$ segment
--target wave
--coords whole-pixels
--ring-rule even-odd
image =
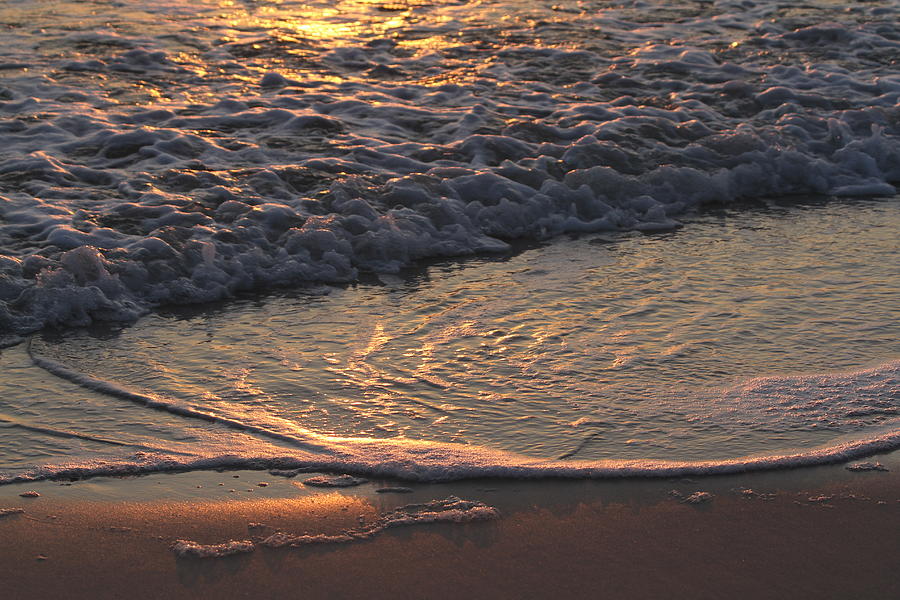
[[[642,28],[638,12],[612,8],[590,17],[602,37],[583,27],[585,17],[536,5],[557,29],[556,38],[536,29],[515,45],[481,23],[478,10],[461,21],[435,19],[392,37],[350,39],[340,47],[289,38],[244,41],[201,38],[211,29],[192,28],[193,50],[172,51],[170,33],[131,39],[115,32],[64,31],[52,42],[73,51],[31,54],[27,73],[6,78],[0,94],[4,151],[0,164],[0,330],[7,344],[43,327],[85,325],[97,320],[133,320],[161,304],[209,302],[244,291],[315,282],[351,282],[365,272],[394,272],[424,258],[504,251],[514,238],[540,239],[566,232],[671,229],[681,215],[706,204],[799,194],[846,196],[894,195],[900,176],[900,80],[889,57],[900,51],[897,6],[885,1],[854,7],[854,19],[823,4],[813,24],[775,17],[767,3],[717,2],[688,18]],[[169,100],[146,104],[125,101],[135,78]],[[487,35],[491,60],[477,46],[445,40]],[[435,39],[436,49],[415,46],[423,31]],[[438,3],[427,10],[454,11]]]
[[[48,465],[13,473],[0,474],[0,485],[45,480],[72,480],[103,476],[132,476],[163,472],[228,469],[268,470],[296,470],[310,472],[335,472],[419,482],[439,482],[478,478],[534,479],[543,478],[599,479],[703,476],[816,466],[845,462],[900,448],[900,431],[895,430],[862,439],[800,451],[716,461],[668,461],[634,460],[569,461],[535,459],[473,446],[409,441],[320,437],[320,441],[333,443],[328,455],[318,456],[270,453],[248,456],[233,454],[189,458],[161,453],[140,452],[129,457]]]
[[[227,454],[205,453],[199,448],[194,456],[156,451],[142,451],[123,457],[47,465],[14,473],[0,474],[0,484],[50,479],[78,479],[97,476],[135,475],[166,471],[186,471],[216,469],[266,469],[334,472],[415,481],[445,481],[472,478],[604,478],[698,476],[803,467],[848,461],[900,448],[900,428],[895,420],[855,432],[852,437],[811,448],[717,460],[687,461],[634,460],[571,460],[534,458],[479,446],[418,440],[335,437],[308,430],[282,419],[260,416],[267,421],[253,422],[256,416],[244,413],[243,419],[193,408],[179,402],[141,393],[74,371],[54,361],[32,354],[34,362],[51,373],[95,391],[188,418],[195,418],[281,442],[288,442],[291,448],[254,444]],[[761,398],[772,396],[781,399],[781,403],[764,402],[768,410],[805,411],[823,402],[816,387],[823,387],[830,394],[842,395],[860,385],[881,400],[892,388],[893,376],[900,363],[894,362],[855,372],[829,375],[757,378],[728,389],[723,397],[734,396],[740,401],[725,412],[734,413],[734,406],[759,404]],[[851,410],[854,405],[850,398],[840,410]]]

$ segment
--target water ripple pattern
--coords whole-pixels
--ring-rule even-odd
[[[559,240],[509,256],[445,262],[398,275],[382,275],[379,283],[334,288],[328,293],[286,293],[234,301],[207,309],[169,309],[127,327],[103,326],[32,337],[29,361],[22,344],[4,352],[2,366],[13,375],[0,389],[7,421],[21,423],[0,440],[1,470],[34,475],[255,465],[336,469],[421,479],[473,476],[594,476],[694,474],[822,463],[892,449],[900,440],[900,281],[897,257],[900,201],[846,200],[800,204],[794,201],[706,213],[675,233],[601,233]],[[35,389],[49,398],[35,403]]]

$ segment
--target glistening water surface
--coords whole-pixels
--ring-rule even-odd
[[[3,482],[11,478],[175,468],[294,466],[416,477],[666,474],[810,464],[897,447],[897,184],[900,180],[900,7],[895,0],[802,2],[605,0],[340,0],[9,0],[0,4],[0,286],[0,416]],[[769,198],[830,198],[828,203],[752,208]],[[202,307],[195,314],[159,312],[188,304]],[[519,243],[537,248],[510,256]]]
[[[900,403],[900,275],[897,261],[900,202],[891,200],[800,204],[786,203],[705,214],[675,233],[589,236],[558,241],[505,258],[437,264],[404,277],[384,276],[380,284],[335,289],[327,294],[298,294],[232,302],[214,310],[151,316],[123,330],[69,332],[32,341],[32,354],[90,378],[222,418],[289,434],[302,427],[328,435],[457,442],[544,458],[716,461],[748,455],[766,455],[866,438],[897,426]],[[78,398],[95,392],[63,390],[41,409],[26,401],[18,410],[34,423],[79,430],[150,448],[250,454],[264,439],[138,407],[117,397],[101,400],[124,406],[98,426]],[[71,451],[58,438],[35,434],[34,430],[11,430],[3,445],[21,436],[28,439],[3,455],[19,454],[8,468],[36,461],[35,448],[58,460]],[[7,385],[2,397],[24,396]]]

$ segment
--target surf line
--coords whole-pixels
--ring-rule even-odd
[[[94,391],[181,416],[198,419],[289,443],[313,455],[304,457],[291,456],[292,466],[310,467],[329,472],[336,471],[387,476],[407,480],[447,481],[480,477],[527,478],[557,477],[588,479],[646,477],[699,476],[802,467],[842,462],[900,448],[900,427],[866,439],[836,443],[806,450],[778,454],[703,461],[656,461],[625,459],[572,461],[532,458],[502,451],[449,443],[399,441],[321,436],[326,444],[329,440],[341,446],[318,445],[306,439],[179,405],[152,395],[132,391],[114,384],[73,370],[57,362],[33,353],[30,338],[25,348],[35,365],[60,378]],[[224,465],[219,458],[203,459],[181,466],[190,470]],[[259,459],[233,459],[228,464],[259,463]],[[138,470],[148,472],[161,470],[157,465]],[[117,475],[122,469],[113,465],[108,472]],[[13,479],[4,481],[0,476],[0,484],[23,479]],[[133,474],[136,470],[129,465],[128,473]],[[309,437],[315,439],[317,434],[309,431]],[[583,448],[577,447],[571,457]],[[92,475],[104,474],[93,470]]]
[[[256,425],[246,423],[223,416],[216,415],[168,401],[154,395],[133,391],[115,384],[71,369],[57,362],[34,353],[32,346],[33,338],[29,338],[26,347],[27,354],[36,366],[57,377],[95,392],[128,401],[149,408],[166,412],[182,417],[197,419],[215,424],[219,424],[239,431],[253,433],[272,439],[289,443],[301,449],[322,454],[330,454],[334,451],[327,446],[316,444],[304,439]]]

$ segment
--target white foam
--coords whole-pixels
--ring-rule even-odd
[[[332,476],[324,475],[310,477],[302,481],[303,485],[315,487],[333,487],[340,488],[357,486],[365,483],[369,480],[345,474]]]
[[[866,461],[864,462],[854,463],[846,466],[846,468],[851,471],[881,471],[885,472],[889,470],[889,469],[879,462]]]
[[[273,532],[257,540],[230,541],[225,543],[206,545],[187,540],[179,540],[171,547],[179,557],[204,558],[215,558],[252,551],[259,546],[270,548],[299,547],[311,545],[345,543],[369,539],[391,528],[442,522],[451,523],[466,523],[499,519],[500,515],[498,510],[481,502],[464,500],[451,496],[442,500],[434,500],[426,503],[406,505],[380,516],[374,523],[334,535],[322,534],[296,534],[280,531]]]
[[[658,477],[719,474],[799,467],[850,461],[900,447],[900,429],[895,418],[876,427],[864,427],[834,442],[810,448],[724,459],[683,461],[671,460],[584,460],[540,459],[473,445],[395,438],[337,437],[314,432],[289,421],[262,413],[241,411],[239,415],[217,414],[187,406],[182,402],[142,394],[68,369],[60,364],[34,355],[34,360],[53,373],[91,389],[152,408],[254,434],[255,438],[225,454],[199,446],[193,456],[162,451],[139,452],[126,456],[48,464],[18,472],[0,473],[0,484],[41,480],[126,475],[164,471],[239,468],[331,472],[345,475],[317,477],[306,482],[335,485],[361,483],[359,476],[395,478],[412,481],[442,481],[481,477],[522,478],[556,477],[579,478]],[[880,411],[885,398],[894,398],[895,375],[900,367],[900,361],[854,372],[806,376],[757,378],[723,390],[723,402],[712,404],[711,412],[719,411],[722,419],[751,428],[764,426],[775,418],[787,419],[785,427],[792,427],[790,419],[830,419],[865,414],[872,398]],[[754,413],[763,411],[760,422]]]
[[[181,558],[219,558],[232,555],[252,552],[255,548],[254,542],[247,540],[238,541],[234,540],[217,544],[203,544],[190,540],[176,540],[172,545],[172,549],[175,554]]]
[[[698,491],[682,498],[681,500],[683,503],[692,504],[696,505],[706,503],[712,501],[713,497],[714,497],[712,493],[704,491]]]
[[[521,26],[522,44],[510,45],[488,25],[490,8],[467,11],[443,2],[423,8],[423,26],[438,46],[422,49],[401,29],[382,39],[354,32],[339,40],[313,39],[305,67],[278,69],[292,60],[289,38],[265,37],[228,16],[235,38],[216,39],[220,14],[204,4],[191,14],[174,2],[153,3],[132,14],[134,37],[107,28],[101,12],[76,24],[65,22],[65,10],[35,16],[41,41],[20,30],[5,39],[0,64],[29,64],[29,71],[6,77],[0,95],[4,152],[0,159],[0,253],[5,256],[0,283],[0,340],[7,345],[44,326],[83,325],[98,320],[131,321],[160,304],[207,302],[248,290],[315,282],[348,282],[368,271],[392,273],[420,259],[504,250],[510,238],[540,239],[566,232],[618,229],[650,231],[678,227],[678,216],[704,204],[792,194],[894,195],[900,175],[897,115],[900,84],[889,58],[900,52],[896,4],[880,0],[844,9],[823,1],[801,22],[784,7],[723,1],[702,6],[689,17],[640,25],[655,10],[688,10],[681,6],[623,5],[577,15],[539,4],[529,8],[554,28]],[[446,41],[470,34],[498,45],[487,63],[477,47]],[[344,7],[366,24],[382,18],[371,5]],[[136,76],[156,97],[131,87]],[[304,17],[329,22],[328,12]]]
[[[551,477],[589,479],[646,477],[673,477],[715,475],[813,466],[844,462],[900,448],[900,432],[892,431],[860,439],[800,451],[722,460],[696,461],[624,460],[569,461],[537,459],[474,446],[406,441],[320,437],[317,441],[333,443],[332,451],[317,454],[290,453],[278,448],[245,456],[240,451],[225,455],[203,455],[193,458],[176,455],[142,453],[128,457],[55,463],[13,473],[0,473],[0,484],[27,482],[49,479],[77,479],[101,476],[127,476],[157,472],[223,469],[275,469],[294,468],[327,472],[351,472],[372,477],[431,482],[484,477],[526,479]]]

